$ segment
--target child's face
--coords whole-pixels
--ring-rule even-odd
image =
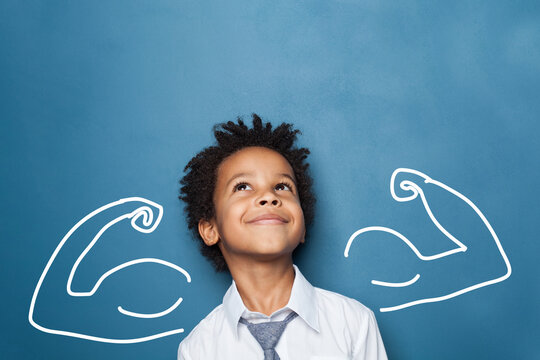
[[[287,160],[277,152],[263,147],[249,147],[241,150],[225,159],[218,169],[216,187],[214,193],[215,217],[207,224],[205,241],[209,246],[218,241],[221,250],[227,262],[234,261],[242,257],[255,258],[268,260],[281,256],[290,256],[299,243],[304,241],[305,231],[304,218],[295,182],[293,170]]]

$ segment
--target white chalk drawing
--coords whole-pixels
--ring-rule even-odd
[[[184,299],[180,297],[172,306],[165,310],[161,312],[152,314],[144,314],[132,312],[124,309],[120,306],[118,306],[118,311],[125,315],[134,317],[143,318],[155,318],[159,317],[164,316],[171,312],[178,307],[183,300]]]
[[[67,281],[66,288],[69,295],[75,297],[92,297],[106,278],[118,271],[137,264],[146,263],[156,263],[171,268],[182,274],[190,284],[191,278],[188,272],[175,264],[157,258],[142,258],[126,262],[109,270],[102,275],[90,291],[82,292],[73,291],[71,287],[74,276],[80,263],[107,229],[125,219],[131,219],[131,226],[136,230],[143,233],[151,233],[158,227],[163,215],[163,209],[161,205],[140,197],[129,197],[110,203],[99,208],[87,215],[71,228],[58,245],[50,258],[41,275],[34,291],[28,315],[28,319],[31,325],[37,329],[47,333],[72,337],[101,342],[121,344],[139,343],[175,334],[181,333],[185,330],[181,328],[137,338],[117,339],[108,338],[44,327],[34,320],[34,308],[40,289],[49,270],[61,249],[75,231],[91,218],[112,207],[131,202],[141,202],[150,206],[142,206],[131,212],[118,217],[111,221],[101,228],[77,259],[72,268]],[[173,305],[161,312],[148,314],[138,313],[126,310],[119,305],[117,309],[122,315],[139,318],[155,318],[167,315],[178,307],[184,299],[180,297]],[[139,226],[136,222],[141,216],[143,227]],[[154,212],[151,206],[159,210],[154,220]]]
[[[420,277],[420,274],[416,274],[411,280],[404,282],[397,283],[385,282],[376,280],[372,280],[371,283],[375,285],[391,287],[405,287],[411,285],[417,281]]]
[[[354,232],[350,237],[345,248],[344,254],[345,258],[349,256],[349,251],[354,240],[360,235],[369,232],[377,231],[389,233],[395,236],[404,242],[414,253],[421,261],[432,261],[458,253],[467,252],[467,247],[448,232],[436,219],[429,206],[423,191],[418,185],[411,181],[407,180],[400,182],[400,188],[405,191],[411,191],[412,195],[404,197],[396,196],[395,189],[395,179],[398,174],[403,173],[413,174],[422,178],[426,184],[433,184],[438,186],[454,195],[463,201],[474,210],[490,233],[497,246],[499,252],[506,265],[506,273],[502,276],[479,283],[445,295],[436,297],[419,299],[394,306],[380,308],[380,312],[387,312],[399,310],[416,305],[433,302],[443,301],[480,288],[506,280],[510,276],[512,271],[510,263],[497,235],[484,215],[473,202],[459,192],[440,182],[432,179],[423,173],[416,170],[405,168],[398,168],[392,173],[390,184],[390,189],[393,199],[400,202],[405,202],[413,200],[420,196],[423,205],[430,219],[441,232],[457,246],[454,249],[429,256],[424,255],[416,248],[412,242],[403,235],[395,230],[387,227],[377,226],[372,226],[363,228]],[[389,287],[405,287],[414,284],[420,278],[420,274],[416,274],[411,280],[399,283],[394,283],[375,280],[370,281],[373,285]]]

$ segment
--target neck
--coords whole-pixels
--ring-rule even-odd
[[[248,310],[262,313],[268,316],[277,310],[284,307],[289,301],[295,276],[294,270],[291,256],[280,260],[268,262],[253,262],[240,264],[236,262],[230,269],[231,273],[244,304]]]

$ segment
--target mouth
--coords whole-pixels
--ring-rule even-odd
[[[264,214],[254,218],[247,222],[248,224],[259,225],[278,225],[288,223],[288,220],[285,219],[275,214]]]

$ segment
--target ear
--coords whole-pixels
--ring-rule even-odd
[[[306,231],[304,228],[304,232],[301,240],[300,243],[304,244],[305,242]]]
[[[214,219],[212,219],[209,221],[200,218],[198,225],[198,230],[200,235],[207,246],[211,246],[216,244],[219,240],[219,234]]]

